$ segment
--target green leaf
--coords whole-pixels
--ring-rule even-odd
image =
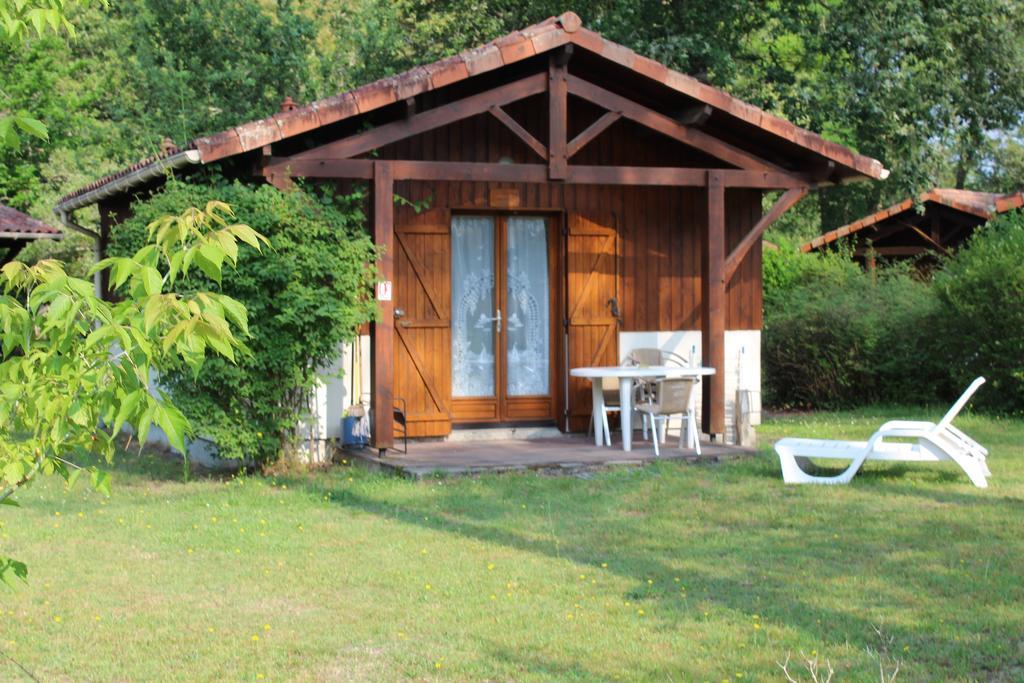
[[[140,273],[142,280],[145,293],[150,296],[158,294],[162,291],[163,279],[159,272],[155,268],[148,266],[144,266]]]
[[[170,403],[166,403],[158,409],[156,418],[159,426],[163,429],[167,436],[171,446],[183,454],[187,453],[184,440],[189,427],[188,422],[184,415]]]
[[[48,140],[48,132],[46,126],[40,121],[31,117],[24,113],[19,113],[15,118],[15,122],[18,127],[25,132],[36,137],[44,140]]]
[[[110,497],[110,475],[105,471],[94,469],[91,473],[91,482],[93,489]]]
[[[4,467],[3,474],[4,481],[11,485],[18,485],[26,475],[27,470],[23,460],[17,459],[9,463]]]
[[[13,588],[17,585],[17,581],[27,582],[28,573],[28,569],[25,563],[6,557],[0,557],[0,581]]]
[[[130,421],[137,411],[140,404],[145,397],[147,392],[143,387],[127,394],[122,400],[115,418],[112,431],[113,434],[118,434],[126,421]]]

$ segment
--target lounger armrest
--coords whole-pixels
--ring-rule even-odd
[[[923,438],[928,436],[933,433],[930,429],[922,428],[911,423],[903,423],[899,426],[879,429],[871,438],[881,440],[885,438]]]
[[[936,427],[935,423],[924,421],[893,420],[885,423],[880,427],[878,431],[887,431],[893,429],[914,429],[922,431],[929,431]]]

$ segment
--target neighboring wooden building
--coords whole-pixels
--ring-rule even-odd
[[[17,257],[23,247],[30,241],[38,239],[62,239],[64,235],[61,230],[45,223],[5,205],[0,205],[0,247],[3,251],[0,257],[0,265],[8,262]]]
[[[815,186],[887,176],[882,165],[609,41],[582,26],[576,14],[566,13],[456,56],[303,107],[286,101],[282,113],[189,143],[95,183],[63,199],[57,210],[64,216],[87,204],[99,202],[104,234],[126,215],[131,195],[157,186],[168,169],[212,163],[286,189],[295,176],[339,183],[366,181],[373,187],[371,234],[387,250],[379,267],[387,283],[379,290],[380,320],[372,328],[374,440],[381,449],[393,443],[392,404],[399,397],[406,401],[411,436],[443,436],[459,425],[546,422],[567,430],[585,430],[591,409],[588,384],[568,377],[570,367],[617,364],[627,349],[652,344],[672,346],[720,371],[703,384],[703,431],[721,438],[727,430],[727,395],[731,402],[741,355],[753,361],[743,381],[759,385],[759,331],[761,327],[761,236],[766,227]],[[419,213],[391,201],[395,193],[414,201],[430,199],[430,209]],[[764,192],[782,191],[781,198],[762,216]]]
[[[1020,208],[1024,203],[1024,190],[1005,195],[956,189],[936,188],[920,194],[917,199],[909,198],[901,202],[817,237],[801,246],[803,253],[841,245],[852,247],[854,258],[868,268],[874,268],[875,259],[912,259],[928,266],[939,255],[948,255],[967,240],[975,229],[1001,213]]]

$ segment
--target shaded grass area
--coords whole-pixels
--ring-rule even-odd
[[[379,680],[412,679],[495,680],[776,680],[787,654],[827,657],[843,680],[877,679],[880,657],[888,668],[901,660],[900,680],[1019,680],[1024,677],[1024,588],[1020,582],[1024,543],[1024,422],[965,416],[957,424],[991,449],[992,488],[978,491],[951,465],[869,464],[850,487],[786,487],[768,450],[755,458],[720,464],[667,463],[614,470],[586,479],[520,474],[414,482],[343,466],[318,474],[180,482],[180,466],[151,455],[125,455],[116,473],[111,499],[45,482],[22,495],[23,509],[3,512],[3,551],[30,563],[31,583],[0,596],[4,624],[0,647],[41,679],[282,680]],[[938,416],[931,411],[879,409],[773,418],[759,430],[765,440],[791,435],[865,438],[888,417]],[[0,662],[0,678],[18,679],[17,667]]]

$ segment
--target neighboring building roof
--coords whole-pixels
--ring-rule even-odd
[[[1024,190],[1006,194],[1002,194],[945,188],[934,188],[919,195],[916,199],[910,198],[817,237],[802,245],[800,251],[807,252],[818,249],[838,240],[876,226],[886,221],[898,219],[904,214],[914,212],[915,204],[924,204],[926,209],[929,203],[940,205],[977,218],[979,223],[986,222],[996,215],[1024,206]]]
[[[140,183],[169,167],[178,167],[193,163],[206,164],[240,154],[414,97],[503,67],[568,44],[597,55],[680,94],[711,106],[716,112],[740,125],[768,135],[773,145],[792,143],[845,171],[840,177],[886,178],[888,172],[879,161],[857,153],[697,80],[640,55],[583,27],[581,19],[572,11],[506,35],[478,48],[303,106],[294,107],[261,120],[249,122],[219,133],[195,139],[180,148],[175,147],[94,182],[63,197],[57,209],[67,211],[98,201],[105,186],[128,176],[138,176]],[[122,182],[110,194],[126,190],[129,184]]]
[[[59,229],[29,216],[10,207],[0,204],[0,239],[9,240],[15,239],[26,240],[45,238],[59,239],[63,237],[63,232]]]

